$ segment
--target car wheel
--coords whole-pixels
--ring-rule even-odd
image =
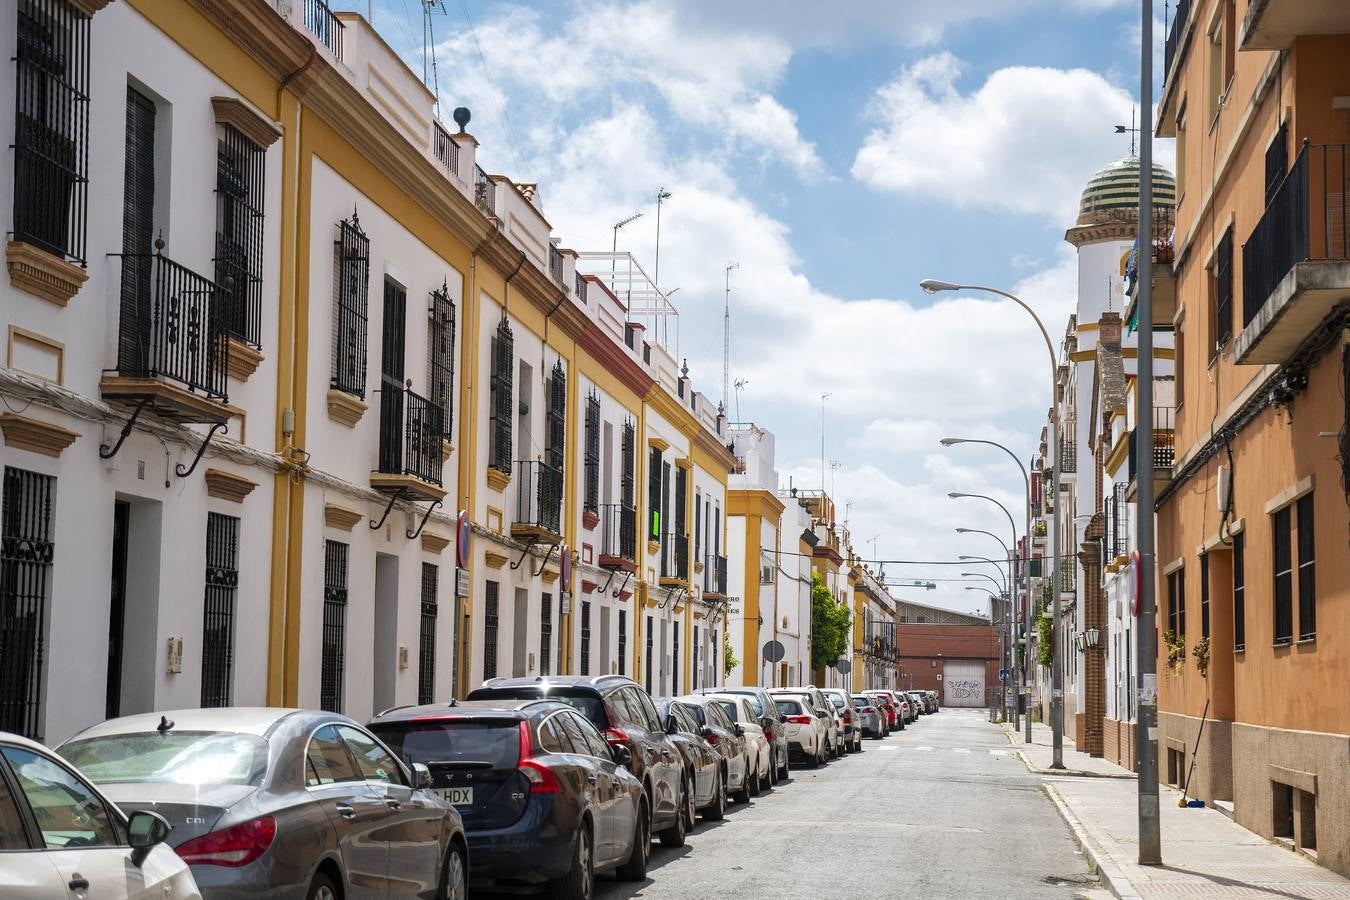
[[[646,876],[651,841],[650,816],[645,799],[640,802],[634,827],[633,844],[628,860],[619,868],[617,874],[620,879],[630,881],[643,881]]]
[[[684,846],[688,829],[692,826],[693,816],[693,798],[692,781],[686,778],[682,780],[680,799],[675,823],[658,834],[662,846],[677,848]]]
[[[745,770],[742,778],[741,787],[734,796],[735,802],[744,804],[749,802],[751,795],[751,766],[748,758],[744,760]],[[758,773],[754,773],[756,777]]]
[[[588,826],[584,825],[578,830],[576,842],[576,851],[571,869],[560,878],[552,880],[549,885],[551,897],[555,900],[588,900],[592,897],[594,876],[593,865],[593,852],[590,832]]]
[[[719,821],[724,819],[727,802],[727,789],[725,777],[720,766],[717,772],[713,803],[703,810],[703,818],[707,821]]]
[[[754,797],[758,797],[762,792],[763,787],[761,781],[757,759],[753,765],[754,769],[753,776],[748,782],[748,788],[749,796]]]
[[[339,895],[331,880],[326,874],[317,873],[311,884],[307,896],[307,900],[338,900]]]
[[[458,845],[452,843],[446,857],[442,879],[441,892],[437,895],[442,900],[466,900],[468,895],[467,876],[467,868],[464,852]]]

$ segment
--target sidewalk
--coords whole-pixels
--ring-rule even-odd
[[[1014,733],[1010,725],[1002,726],[1013,746],[1013,751],[1033,773],[1045,775],[1114,778],[1136,780],[1135,774],[1102,758],[1095,758],[1077,751],[1071,738],[1066,735],[1063,742],[1063,761],[1066,769],[1053,771],[1050,767],[1053,759],[1052,732],[1049,726],[1033,722],[1032,744],[1024,744],[1025,728]]]
[[[1043,788],[1071,829],[1076,840],[1110,892],[1121,899],[1190,897],[1239,898],[1273,897],[1292,898],[1350,898],[1350,881],[1241,827],[1214,808],[1178,808],[1180,792],[1167,786],[1160,787],[1162,867],[1138,866],[1137,795],[1133,774],[1102,760],[1094,760],[1072,749],[1072,742],[1065,741],[1065,766],[1078,777],[1049,777],[1043,783]],[[1033,745],[1021,754],[1034,773],[1050,763],[1049,728],[1033,726]]]

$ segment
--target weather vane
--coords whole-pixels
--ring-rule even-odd
[[[1131,122],[1129,126],[1119,124],[1115,126],[1115,134],[1121,134],[1130,133],[1130,157],[1136,156],[1136,140],[1139,133],[1139,129],[1136,125],[1136,109],[1132,105],[1131,112]]]

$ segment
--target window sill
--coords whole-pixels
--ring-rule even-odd
[[[1293,640],[1292,639],[1287,639],[1277,640],[1272,643],[1272,647],[1277,649],[1282,648],[1287,648],[1293,645]]]
[[[330,388],[327,394],[327,402],[329,417],[335,421],[349,428],[354,428],[368,408],[366,403],[354,395],[335,388]]]
[[[262,354],[258,349],[232,335],[229,339],[228,361],[227,370],[230,377],[245,383],[254,374],[264,358]]]
[[[23,241],[9,241],[6,245],[6,260],[11,282],[15,288],[58,306],[64,308],[88,279],[87,270]]]
[[[1316,640],[1316,635],[1310,635],[1312,636],[1300,637],[1297,641],[1293,642],[1297,645],[1302,645],[1315,644]]]
[[[1233,653],[1240,655],[1245,655],[1245,645],[1234,647]]]

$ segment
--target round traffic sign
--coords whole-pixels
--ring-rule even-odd
[[[1142,590],[1142,581],[1140,573],[1141,567],[1141,559],[1138,549],[1131,552],[1129,568],[1129,592],[1131,613],[1133,617],[1138,617],[1140,611]]]
[[[841,658],[834,663],[833,666],[838,673],[846,675],[850,673],[852,668],[851,660]]]
[[[783,644],[776,640],[770,640],[763,645],[762,654],[765,661],[771,663],[778,663],[785,657],[785,649]]]
[[[561,590],[570,591],[572,562],[571,553],[567,545],[563,544],[560,549],[560,568]]]
[[[456,526],[457,560],[460,567],[468,567],[472,550],[472,531],[468,511],[463,509],[458,516]]]

